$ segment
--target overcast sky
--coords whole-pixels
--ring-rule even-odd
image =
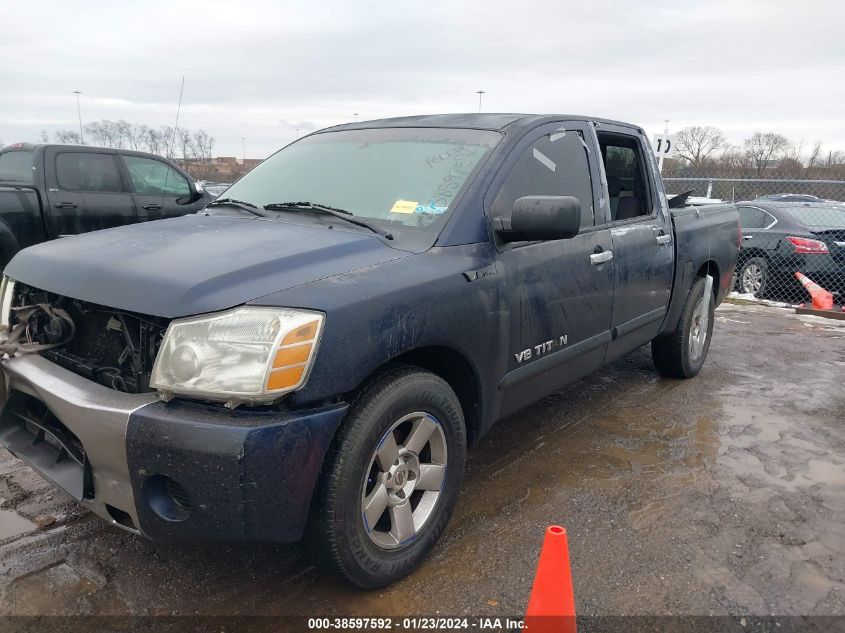
[[[240,156],[244,137],[247,157],[262,158],[302,133],[341,122],[412,114],[478,111],[478,90],[485,90],[482,106],[486,112],[558,112],[615,118],[642,124],[650,134],[661,131],[667,118],[673,131],[687,125],[718,125],[735,144],[755,131],[776,131],[808,145],[822,139],[827,149],[845,149],[845,2],[811,0],[710,2],[581,0],[575,1],[312,0],[308,2],[213,1],[0,1],[0,143],[38,139],[41,130],[78,129],[74,90],[80,90],[83,122],[116,118],[156,126],[174,124],[181,77],[186,79],[179,126],[208,131],[216,140],[214,154]]]

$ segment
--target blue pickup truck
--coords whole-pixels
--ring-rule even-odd
[[[670,209],[644,130],[620,122],[563,115],[472,114],[411,117],[350,124],[318,131],[278,151],[197,214],[80,235],[24,249],[9,263],[0,293],[4,403],[0,420],[0,442],[87,508],[117,526],[160,542],[237,539],[285,542],[307,538],[323,562],[363,588],[391,583],[417,566],[445,529],[461,488],[467,446],[479,441],[495,422],[630,351],[650,343],[656,368],[665,375],[686,379],[699,373],[709,350],[716,306],[730,289],[740,243],[737,211],[732,205]]]

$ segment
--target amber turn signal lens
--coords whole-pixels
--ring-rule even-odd
[[[308,358],[312,348],[312,344],[305,344],[292,347],[279,349],[276,353],[273,364],[274,369],[307,362]]]
[[[301,379],[305,369],[304,365],[273,371],[270,375],[267,384],[268,390],[275,390],[287,388],[295,386]]]
[[[301,326],[290,332],[285,336],[280,345],[290,345],[310,341],[315,338],[317,331],[319,322],[316,320],[305,325]]]

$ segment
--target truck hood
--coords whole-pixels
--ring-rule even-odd
[[[330,229],[323,225],[304,225],[271,220],[221,216],[190,215],[178,218],[139,224],[64,238],[25,249],[13,258],[5,272],[11,278],[39,289],[101,305],[144,314],[170,318],[222,310],[309,282],[410,255],[410,253],[387,246],[377,237],[346,230]]]

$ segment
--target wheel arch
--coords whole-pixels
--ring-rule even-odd
[[[696,274],[696,277],[706,278],[707,274],[712,275],[713,279],[713,286],[712,291],[715,299],[718,299],[720,287],[720,270],[718,264],[713,260],[709,260],[701,265]]]
[[[481,385],[480,378],[470,362],[462,353],[451,347],[436,345],[429,345],[406,351],[394,357],[374,370],[364,379],[355,391],[359,391],[387,368],[399,364],[417,367],[431,372],[443,379],[454,391],[461,405],[466,428],[468,442],[472,444],[478,437],[481,425]]]
[[[760,257],[768,260],[768,255],[765,249],[758,247],[742,248],[738,258],[737,267],[741,266],[746,261],[754,257]]]

